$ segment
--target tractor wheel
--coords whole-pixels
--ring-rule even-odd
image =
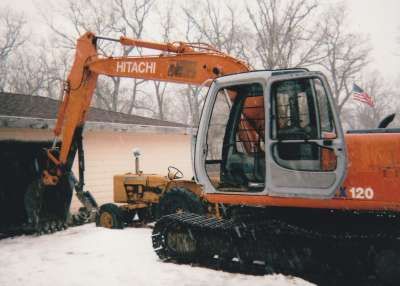
[[[121,213],[123,221],[124,222],[129,225],[130,224],[132,223],[136,215],[136,212],[134,211],[124,210],[122,211],[121,212]]]
[[[144,223],[145,224],[152,220],[151,219],[150,212],[148,208],[140,208],[142,209],[138,209],[137,214],[140,222]]]
[[[166,215],[175,213],[180,212],[189,212],[201,215],[205,213],[204,206],[201,201],[199,197],[192,192],[184,188],[173,188],[162,195],[158,205],[158,213],[157,217],[159,218]]]
[[[96,226],[99,226],[107,228],[118,229],[123,229],[124,227],[123,213],[116,204],[109,203],[101,206],[99,212],[96,217]]]

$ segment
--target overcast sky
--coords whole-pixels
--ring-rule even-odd
[[[367,34],[369,35],[373,49],[372,54],[374,61],[371,66],[371,69],[377,69],[384,75],[392,79],[397,78],[400,74],[400,43],[397,43],[397,38],[400,38],[400,0],[348,0],[344,1],[349,8],[351,25],[350,29]],[[323,0],[322,3],[333,2],[339,2],[337,1]]]
[[[350,25],[349,29],[369,35],[373,49],[372,55],[373,61],[370,67],[371,70],[378,70],[390,80],[400,77],[400,46],[396,40],[400,35],[400,0],[346,0],[345,2],[349,8],[350,18]],[[42,20],[37,15],[37,11],[34,5],[46,5],[50,2],[54,4],[63,0],[1,0],[1,4],[5,4],[25,13],[28,19],[30,28],[33,32],[36,30],[41,30]],[[340,2],[337,0],[319,0],[322,5],[327,5],[333,2]],[[201,1],[199,0],[185,0],[188,1]]]

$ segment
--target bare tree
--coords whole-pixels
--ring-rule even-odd
[[[0,11],[0,91],[3,91],[5,88],[6,80],[9,73],[9,68],[11,69],[8,63],[9,58],[26,42],[27,38],[26,34],[24,32],[24,28],[26,24],[25,18],[23,14],[17,13],[7,7],[2,7]]]
[[[70,65],[70,58],[68,54],[59,54],[56,50],[52,49],[46,45],[42,46],[42,52],[46,54],[44,62],[44,67],[46,74],[46,80],[42,91],[44,96],[55,98],[61,100],[63,95],[62,90],[62,86],[68,74]]]
[[[118,16],[121,20],[117,23],[116,30],[117,33],[136,38],[141,38],[143,34],[145,22],[151,10],[150,10],[155,0],[136,0],[132,1],[120,0],[114,0],[114,6]],[[131,85],[131,91],[127,93],[129,98],[127,101],[128,104],[126,112],[132,115],[133,109],[150,109],[138,99],[139,86],[146,81],[137,79],[133,79]],[[117,92],[113,92],[113,110],[115,110],[120,100]],[[123,56],[127,56],[131,54],[134,49],[133,47],[123,47]],[[117,77],[112,78],[118,92],[121,82],[121,78]],[[141,54],[140,49],[137,54]]]
[[[159,10],[159,15],[161,27],[162,42],[170,42],[170,38],[173,28],[174,24],[173,19],[174,15],[173,2],[168,2],[164,13]],[[153,81],[157,110],[156,115],[158,119],[162,120],[166,120],[166,114],[165,110],[167,107],[165,106],[166,102],[165,100],[167,96],[166,92],[168,83],[159,81]]]
[[[99,35],[106,35],[110,37],[124,35],[136,38],[140,38],[142,35],[145,21],[150,11],[153,0],[137,0],[133,1],[119,0],[105,0],[100,3],[93,0],[67,0],[67,6],[57,12],[64,18],[68,24],[68,28],[58,26],[42,10],[42,14],[48,26],[56,37],[57,49],[63,48],[67,50],[74,50],[76,39],[86,31],[91,31]],[[133,80],[133,85],[130,91],[124,87],[125,94],[121,94],[121,78],[116,77],[114,78],[100,78],[95,93],[95,105],[114,111],[127,110],[130,114],[134,108],[138,108],[136,101],[136,93],[139,84],[144,81],[138,80]],[[116,52],[120,55],[127,56],[135,51],[135,47],[117,47],[114,43],[106,41],[99,41],[98,46],[99,54],[110,55]]]
[[[187,107],[189,109],[189,113],[187,113],[184,122],[191,124],[193,126],[197,126],[199,122],[200,116],[199,110],[200,110],[204,102],[204,97],[199,97],[197,91],[198,87],[194,85],[188,85],[177,93],[185,100],[181,100],[181,106],[183,106],[186,111]],[[201,42],[203,37],[202,33],[196,28],[196,24],[193,17],[189,12],[188,8],[183,8],[185,15],[185,29],[184,33],[186,42]]]
[[[348,28],[346,24],[347,14],[346,8],[343,4],[335,7],[330,7],[326,13],[324,19],[325,19],[324,28],[325,32],[322,46],[325,57],[320,64],[326,71],[330,79],[334,97],[336,101],[340,113],[351,95],[351,91],[352,83],[360,77],[362,69],[366,67],[369,62],[370,48],[368,41],[361,35],[354,33],[348,32]]]
[[[32,39],[31,39],[25,42],[23,46],[19,47],[7,60],[7,76],[4,80],[7,90],[11,92],[25,94],[46,96],[59,99],[60,95],[61,85],[66,76],[66,56],[62,57],[54,57],[51,52],[53,51],[47,47],[45,43]]]
[[[11,53],[24,44],[26,40],[26,36],[23,32],[23,29],[26,23],[25,17],[21,14],[14,12],[9,8],[5,7],[0,12],[0,48],[0,60],[6,59]]]
[[[244,23],[238,21],[241,19],[239,10],[234,7],[231,3],[223,2],[222,4],[208,0],[204,3],[201,2],[189,7],[182,7],[185,16],[186,26],[186,40],[192,42],[204,42],[213,46],[222,51],[244,60],[250,61],[248,42],[252,39],[249,32],[245,27]]]
[[[190,113],[190,124],[193,126],[198,126],[200,120],[201,110],[204,104],[205,99],[206,95],[205,93],[201,93],[200,87],[198,86],[188,85],[186,89],[183,90],[184,94],[186,95],[187,103]]]
[[[292,0],[283,2],[278,0],[257,0],[257,5],[255,8],[247,7],[247,12],[256,34],[256,55],[261,61],[263,68],[272,69],[276,68],[303,67],[319,62],[322,58],[319,50],[323,34],[321,30],[313,19],[317,12],[318,5],[316,1],[312,0]]]
[[[95,32],[96,34],[109,35],[113,32],[112,27],[114,27],[116,20],[114,9],[110,9],[111,1],[103,1],[99,6],[99,3],[91,0],[87,1],[80,0],[78,1],[68,0],[65,5],[59,8],[51,7],[52,12],[65,20],[61,26],[58,22],[54,22],[54,17],[50,16],[48,12],[44,10],[40,11],[49,28],[53,35],[50,41],[53,45],[54,54],[53,55],[55,59],[67,55],[66,61],[54,61],[53,64],[65,64],[65,66],[56,68],[57,69],[69,70],[71,65],[77,38],[87,31]],[[118,86],[113,85],[113,80],[101,78],[95,92],[95,105],[112,110],[114,106],[111,103],[115,94],[118,90]],[[113,48],[109,42],[100,42],[98,45],[98,51],[104,55],[113,51]]]
[[[46,75],[45,67],[46,63],[43,54],[37,55],[30,53],[25,49],[23,49],[16,54],[16,57],[13,57],[10,61],[10,66],[13,66],[12,70],[9,74],[7,81],[7,87],[10,92],[25,94],[35,95],[39,94],[40,90],[44,87],[46,79]]]
[[[210,44],[219,50],[250,62],[250,48],[251,37],[243,22],[239,22],[240,16],[240,10],[236,9],[232,4],[228,2],[219,3],[208,0],[205,2],[201,2],[187,6],[181,7],[184,14],[185,28],[184,34],[186,42],[195,42],[193,43],[204,42]],[[189,108],[190,114],[190,120],[192,125],[197,126],[200,118],[201,109],[205,99],[205,95],[198,92],[200,87],[190,85],[180,91],[184,94],[186,99],[185,105]]]

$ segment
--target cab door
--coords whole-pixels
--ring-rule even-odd
[[[331,198],[344,179],[347,165],[346,149],[343,132],[329,88],[326,78],[319,72],[303,72],[303,73],[272,76],[267,82],[265,100],[268,107],[268,115],[266,114],[266,142],[268,153],[266,157],[266,178],[267,194],[274,196],[279,196],[313,198]]]
[[[224,76],[214,80],[209,90],[204,106],[196,139],[194,168],[196,180],[203,186],[205,193],[262,195],[266,194],[265,177],[265,142],[265,88],[267,84],[267,80],[271,75],[271,71],[255,71],[251,72]]]

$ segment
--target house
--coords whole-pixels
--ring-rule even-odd
[[[139,149],[142,154],[140,161],[140,169],[147,173],[167,174],[167,167],[171,165],[181,169],[186,178],[191,178],[192,174],[190,155],[191,129],[186,125],[182,124],[104,110],[92,107],[89,112],[83,136],[85,156],[85,168],[86,190],[90,190],[100,205],[112,201],[113,175],[130,172],[134,172],[134,164],[133,149]],[[0,140],[15,140],[34,141],[53,140],[54,136],[52,132],[57,114],[59,101],[44,97],[5,93],[0,93]],[[74,197],[72,205],[73,210],[81,206]],[[77,175],[77,166],[74,167]]]

